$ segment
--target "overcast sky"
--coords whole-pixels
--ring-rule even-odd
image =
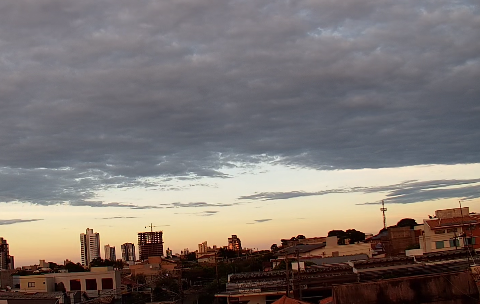
[[[0,10],[0,235],[6,238],[19,263],[47,259],[79,259],[79,234],[89,227],[101,233],[102,245],[135,242],[135,234],[151,222],[165,232],[165,245],[179,251],[205,241],[224,246],[229,235],[238,234],[247,247],[268,247],[282,238],[299,234],[322,235],[334,228],[350,229],[338,210],[348,210],[366,217],[355,225],[374,233],[381,228],[377,203],[385,198],[393,221],[410,215],[419,220],[440,207],[457,207],[459,199],[480,212],[480,8],[477,1],[311,0],[256,1],[244,0],[21,0],[2,0]],[[34,230],[40,233],[45,242],[37,244],[40,256],[31,254],[32,240],[24,234]],[[52,237],[63,240],[64,247],[55,247]]]

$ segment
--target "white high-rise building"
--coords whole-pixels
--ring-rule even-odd
[[[116,261],[116,257],[115,246],[111,246],[108,244],[104,246],[105,252],[105,260]]]
[[[81,261],[83,266],[88,266],[93,259],[100,258],[100,238],[99,233],[94,233],[92,229],[87,228],[85,233],[80,233],[81,251]]]

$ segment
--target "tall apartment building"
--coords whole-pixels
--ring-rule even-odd
[[[88,266],[92,260],[101,257],[100,252],[100,238],[99,233],[94,233],[92,229],[87,228],[85,233],[80,233],[81,251],[81,261],[83,266]]]
[[[111,246],[108,244],[104,246],[105,254],[105,260],[116,261],[116,255],[115,246]]]
[[[232,237],[230,238],[228,238],[228,249],[236,251],[241,251],[242,249],[241,244],[241,240],[236,236],[238,235],[232,235]]]
[[[3,270],[14,269],[13,261],[13,257],[9,255],[9,246],[6,240],[1,237],[0,238],[0,270]]]
[[[198,253],[206,253],[208,249],[207,241],[205,241],[199,244],[198,245]]]
[[[135,262],[136,260],[135,247],[133,243],[125,243],[121,245],[122,259],[125,262],[130,262],[128,261]]]
[[[139,257],[142,261],[147,259],[152,256],[163,256],[163,231],[154,231],[156,232],[150,231],[152,232],[139,232],[138,235]]]

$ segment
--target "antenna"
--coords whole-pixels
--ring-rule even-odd
[[[152,223],[149,225],[144,227],[146,228],[150,227],[151,231],[152,233],[153,231],[153,227],[157,227],[158,226],[153,226],[153,223]]]
[[[381,210],[383,214],[383,221],[384,229],[386,229],[386,217],[385,213],[387,210],[388,209],[384,207],[384,200],[382,200],[382,208],[380,208],[380,212]]]

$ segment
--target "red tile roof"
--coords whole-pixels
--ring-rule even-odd
[[[442,228],[450,227],[455,226],[459,226],[471,224],[476,224],[480,223],[480,214],[472,214],[462,217],[447,218],[426,220],[427,225],[430,226],[431,229]]]
[[[309,304],[309,303],[294,299],[288,297],[284,295],[283,297],[276,301],[271,304]]]

